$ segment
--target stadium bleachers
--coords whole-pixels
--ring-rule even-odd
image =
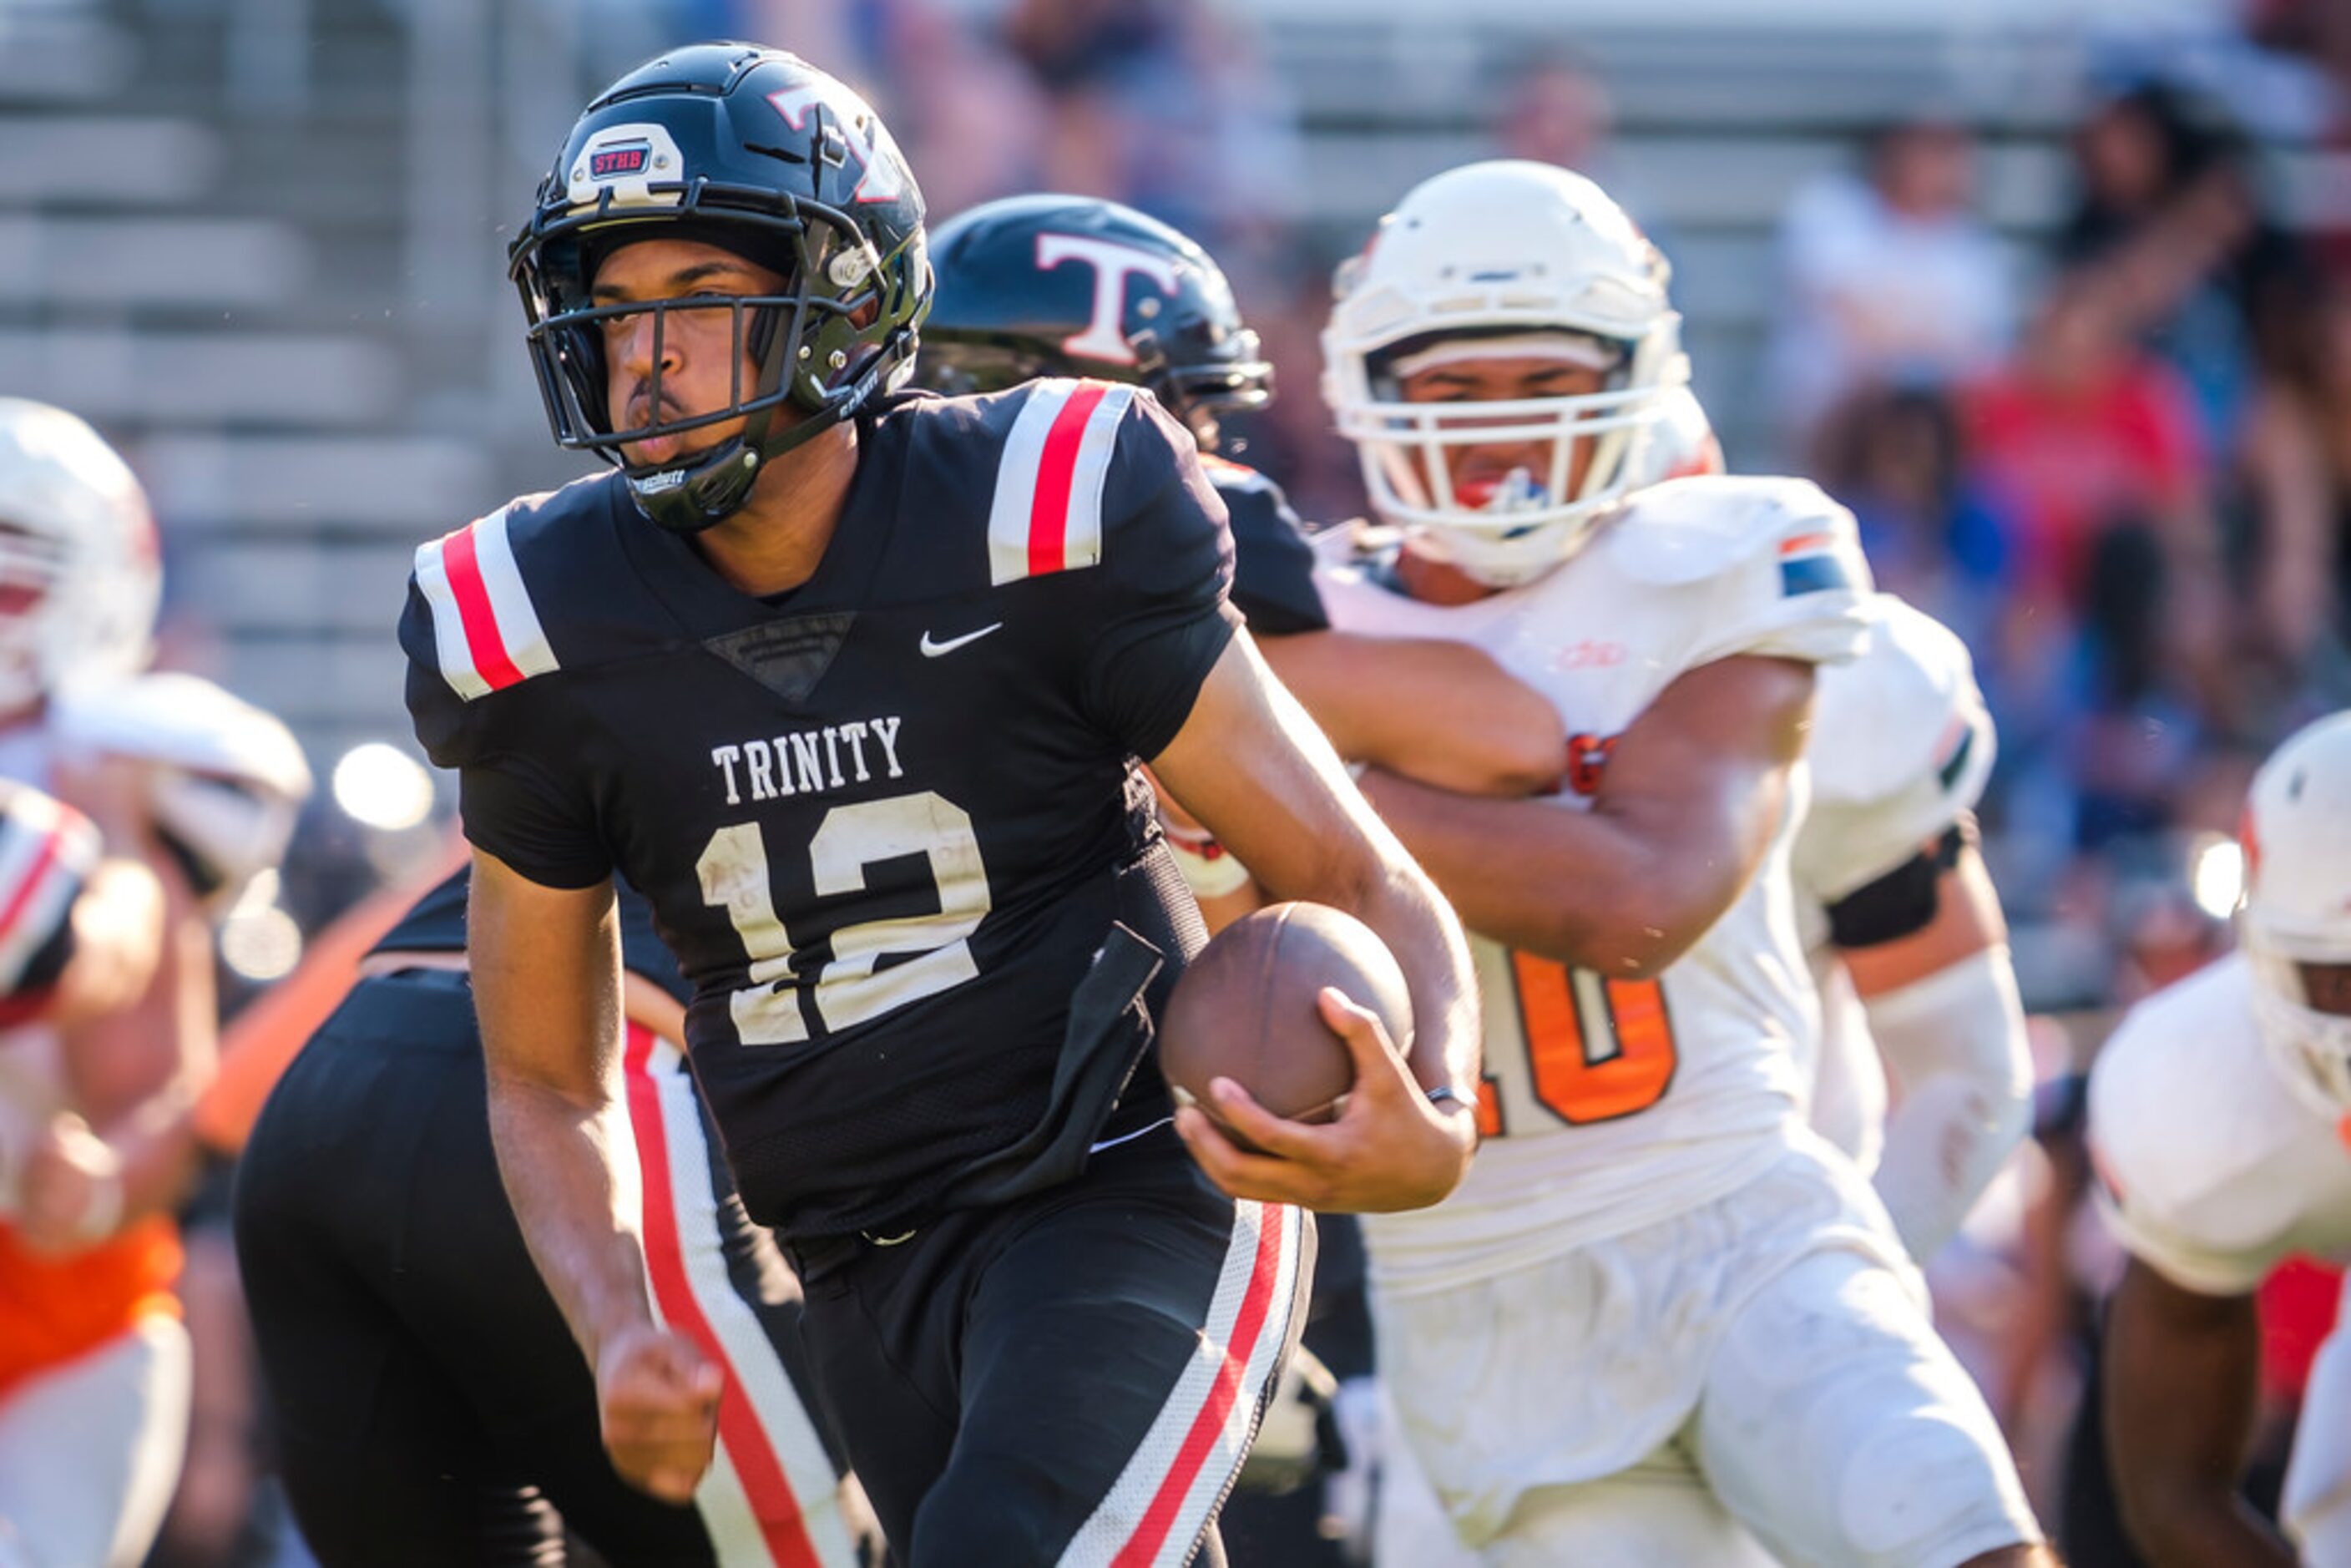
[[[501,269],[504,232],[588,80],[621,44],[588,7],[538,0],[13,0],[1,13],[0,388],[74,405],[121,437],[153,485],[182,598],[216,622],[228,684],[291,717],[322,757],[367,736],[405,739],[397,685],[345,645],[386,641],[397,585],[378,582],[409,546],[507,495],[580,471],[546,444]],[[1485,150],[1481,128],[1514,62],[1570,44],[1608,80],[1620,120],[1611,173],[1673,252],[1701,386],[1736,456],[1760,454],[1757,368],[1772,295],[1772,227],[1791,191],[1844,157],[1867,126],[1929,103],[1992,127],[1981,167],[1987,212],[2022,247],[2053,221],[2064,198],[2063,128],[2078,100],[2086,4],[1883,6],[1824,0],[1759,7],[1712,0],[1713,26],[1615,0],[1552,9],[1495,0],[1427,5],[1275,0],[1248,8],[1301,117],[1306,170],[1296,212],[1304,243],[1327,257],[1353,247],[1371,216],[1414,179]],[[2346,204],[2333,167],[2306,158],[2289,184],[2314,206]],[[2173,0],[2135,14],[2192,27],[2212,8],[2202,0]]]

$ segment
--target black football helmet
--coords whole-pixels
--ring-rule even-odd
[[[528,321],[528,340],[556,440],[565,448],[594,451],[624,471],[638,507],[655,523],[682,533],[707,528],[742,506],[762,465],[850,415],[907,375],[931,290],[921,193],[890,134],[870,106],[838,80],[787,52],[736,43],[705,43],[674,50],[642,66],[602,91],[573,126],[508,256]],[[785,277],[781,293],[730,300],[737,364],[752,362],[754,385],[738,370],[728,405],[688,418],[660,419],[659,348],[646,425],[612,428],[603,336],[612,317],[653,313],[656,345],[670,310],[713,308],[709,299],[644,301],[598,307],[590,296],[598,266],[618,246],[650,238],[690,239],[721,246]],[[741,433],[651,469],[631,466],[622,445],[741,417]],[[795,423],[777,416],[787,405],[801,416]]]
[[[971,208],[935,229],[934,249],[940,282],[925,330],[918,374],[925,385],[948,393],[995,391],[1042,375],[1085,376],[1142,384],[1194,430],[1203,447],[1214,447],[1219,413],[1261,407],[1271,399],[1271,367],[1261,358],[1257,335],[1243,325],[1226,276],[1202,247],[1173,227],[1118,203],[1095,198],[1046,194],[1007,198]]]

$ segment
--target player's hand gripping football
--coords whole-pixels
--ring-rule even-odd
[[[1424,1207],[1443,1198],[1461,1179],[1478,1139],[1472,1115],[1431,1103],[1392,1044],[1378,1016],[1330,987],[1317,997],[1323,1021],[1344,1041],[1354,1061],[1355,1078],[1342,1113],[1333,1121],[1314,1125],[1277,1116],[1258,1103],[1240,1084],[1221,1076],[1208,1086],[1215,1115],[1264,1153],[1242,1150],[1198,1107],[1180,1108],[1175,1126],[1203,1169],[1220,1188],[1235,1197],[1293,1203],[1326,1212],[1387,1212]]]
[[[723,1375],[690,1340],[648,1322],[622,1330],[605,1340],[597,1355],[596,1378],[603,1442],[615,1470],[627,1482],[666,1502],[688,1503],[713,1454]]]

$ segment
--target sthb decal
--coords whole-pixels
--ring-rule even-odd
[[[588,160],[590,179],[603,180],[642,173],[650,166],[652,155],[650,143],[638,142],[626,145],[611,147],[592,152]]]
[[[1122,330],[1126,277],[1134,274],[1149,278],[1162,293],[1172,298],[1178,292],[1180,268],[1166,257],[1123,244],[1086,236],[1042,232],[1036,238],[1036,260],[1040,270],[1050,270],[1067,261],[1081,261],[1092,268],[1093,283],[1090,318],[1085,329],[1064,340],[1061,346],[1066,353],[1103,362],[1132,366],[1139,361]]]
[[[607,202],[615,206],[675,206],[682,199],[686,170],[675,141],[666,128],[652,122],[631,122],[603,127],[591,135],[567,170],[567,201],[573,206],[593,207]]]

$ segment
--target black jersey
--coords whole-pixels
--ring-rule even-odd
[[[465,912],[470,885],[470,865],[462,867],[420,897],[370,952],[375,954],[464,952],[466,946]],[[616,888],[616,912],[621,935],[623,967],[662,987],[683,1002],[690,1002],[692,995],[673,956],[662,944],[654,929],[650,904],[624,883]]]
[[[1257,636],[1279,636],[1327,630],[1331,626],[1313,580],[1315,559],[1305,527],[1278,485],[1256,469],[1211,455],[1202,462],[1228,510],[1236,555],[1231,598]]]
[[[417,734],[436,763],[460,769],[463,820],[472,841],[533,881],[577,888],[619,873],[648,895],[660,933],[693,987],[687,1045],[752,1216],[793,1236],[897,1228],[926,1211],[1002,1200],[1074,1176],[1131,1078],[1128,1109],[1165,1090],[1145,1071],[1151,1011],[1200,933],[1133,765],[1172,740],[1232,632],[1230,537],[1188,436],[1141,389],[1055,379],[982,398],[893,400],[860,424],[861,461],[828,550],[810,581],[772,603],[735,591],[684,539],[645,523],[610,475],[527,499],[421,549],[401,632]]]

